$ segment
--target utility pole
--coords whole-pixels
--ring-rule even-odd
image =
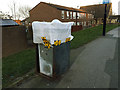
[[[106,18],[107,14],[106,16],[107,7],[107,3],[108,5],[110,1],[108,0],[103,0],[103,3],[105,6],[104,18],[103,25],[103,36],[105,36],[106,30]]]
[[[106,13],[107,9],[106,11],[107,7],[107,4],[105,4],[105,10],[104,15],[103,28],[103,36],[105,36],[106,30]]]

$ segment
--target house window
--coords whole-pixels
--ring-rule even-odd
[[[70,19],[72,19],[72,12],[70,12]]]
[[[95,21],[92,21],[92,24],[95,24]]]
[[[88,18],[90,18],[90,14],[88,14]]]
[[[61,12],[62,19],[64,19],[64,11]]]
[[[79,18],[81,18],[81,14],[79,12]]]
[[[99,24],[99,21],[97,21],[97,24]]]
[[[82,25],[81,21],[80,24],[81,25]]]
[[[91,18],[92,20],[93,16],[91,13]]]
[[[86,12],[84,16],[85,16],[86,19]]]
[[[76,12],[73,12],[73,19],[76,19]]]
[[[69,19],[69,11],[67,11],[67,19]]]
[[[88,20],[88,26],[92,25],[91,24],[90,20],[89,22]]]
[[[91,25],[91,21],[89,21],[89,25]]]
[[[90,13],[90,17],[91,19],[91,15]]]
[[[92,20],[94,17],[94,15],[92,15]]]
[[[89,27],[90,24],[89,21],[87,22]]]
[[[91,14],[89,14],[89,18],[91,18]]]
[[[73,25],[76,25],[76,22],[74,22]]]
[[[84,14],[82,12],[80,16],[82,17],[80,18],[84,18]]]
[[[77,25],[80,25],[79,21],[78,23],[77,21]]]
[[[92,14],[90,14],[90,18],[92,19]]]
[[[78,12],[77,14],[77,19],[79,19],[80,18],[80,14]]]
[[[86,26],[86,21],[84,21],[84,26]]]
[[[83,21],[82,24],[83,26]]]
[[[92,19],[92,15],[91,13],[91,17]]]

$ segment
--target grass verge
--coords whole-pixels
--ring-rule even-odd
[[[23,51],[10,56],[2,58],[2,72],[3,78],[2,83],[3,87],[5,87],[12,83],[15,78],[16,80],[16,78],[21,76],[25,74],[35,67],[35,55],[36,57],[35,53],[35,49],[28,49]]]
[[[104,25],[99,25],[99,26],[88,28],[87,29],[75,32],[74,32],[71,34],[75,37],[74,38],[71,42],[71,49],[78,48],[78,47],[83,45],[97,38],[98,37],[102,36],[103,26]],[[107,24],[106,27],[106,32],[107,32],[119,26],[117,25],[119,24]]]

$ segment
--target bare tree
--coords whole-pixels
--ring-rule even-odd
[[[5,14],[1,11],[0,12],[0,19],[3,19]]]
[[[22,18],[26,18],[29,17],[29,10],[32,8],[28,6],[20,6],[19,9],[19,13]]]
[[[17,11],[16,13],[17,9],[16,11],[17,7],[16,8],[17,4],[15,1],[11,1],[13,2],[8,5],[8,6],[10,9],[10,11],[12,14],[13,19],[17,20],[16,19],[16,15]]]
[[[28,17],[29,17],[29,10],[32,8],[26,5],[27,6],[18,6],[18,4],[14,1],[13,1],[8,5],[10,9],[10,11],[14,20],[19,19],[24,19]]]
[[[0,11],[0,19],[11,19],[12,18],[11,14],[10,16],[8,12],[4,12]]]

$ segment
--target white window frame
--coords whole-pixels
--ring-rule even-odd
[[[72,16],[72,12],[70,12],[70,19],[72,19],[73,15]]]
[[[84,26],[86,26],[86,21],[84,21]]]
[[[65,13],[62,9],[61,14],[62,19],[65,19],[64,14]]]
[[[77,23],[78,27],[80,24],[78,21]]]
[[[81,14],[79,12],[79,19],[81,19]]]
[[[94,17],[94,15],[92,15],[92,20]]]
[[[91,14],[89,14],[89,18],[91,18]]]
[[[84,15],[85,19],[86,17],[86,12]]]
[[[77,19],[80,19],[80,15],[78,11],[77,14]]]
[[[84,23],[82,20],[81,24],[83,25]]]
[[[90,18],[89,15],[88,13],[88,18]]]
[[[69,11],[66,11],[67,17],[68,20],[69,18]]]
[[[73,12],[73,19],[76,19],[76,12]]]

